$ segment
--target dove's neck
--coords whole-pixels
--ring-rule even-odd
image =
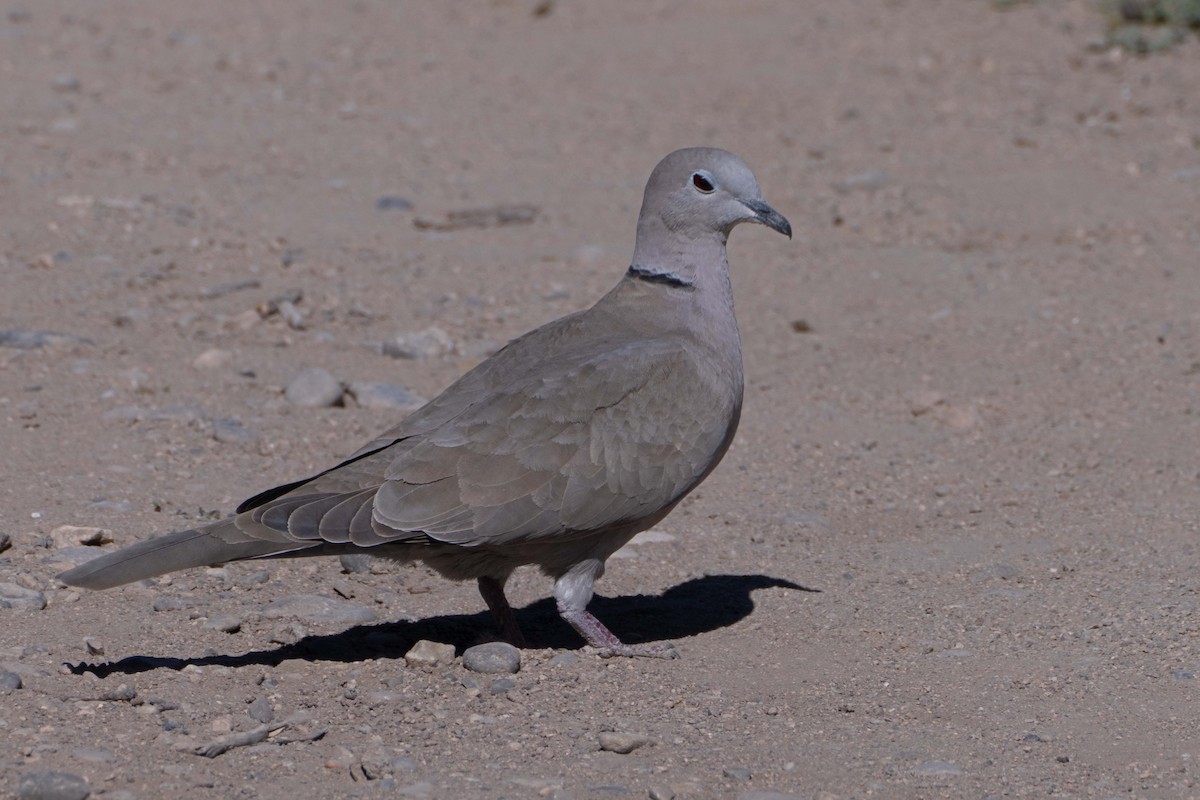
[[[639,321],[637,326],[648,331],[683,330],[712,350],[733,374],[740,376],[740,341],[734,310],[732,289],[726,253],[726,235],[721,232],[709,232],[703,235],[680,235],[660,227],[657,231],[647,231],[644,222],[639,224],[638,237],[631,265],[624,278],[609,296],[617,305],[636,314]]]
[[[641,220],[639,224],[637,240],[629,273],[632,278],[660,285],[668,289],[695,290],[714,295],[713,299],[726,299],[732,308],[732,294],[729,280],[726,250],[726,235],[722,232],[712,232],[701,236],[676,234],[655,221]]]

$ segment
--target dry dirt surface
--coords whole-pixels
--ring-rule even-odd
[[[1031,2],[1004,11],[982,0],[798,3],[793,0],[240,2],[8,0],[0,18],[0,613],[0,795],[26,798],[717,798],[1200,797],[1200,553],[1196,547],[1200,428],[1200,47],[1194,39],[1145,59],[1095,45],[1105,23],[1090,2]],[[738,152],[798,233],[792,242],[751,226],[735,231],[730,253],[746,356],[747,390],[740,434],[719,470],[662,524],[611,561],[593,610],[629,641],[674,641],[680,660],[599,659],[555,616],[546,578],[520,571],[509,586],[531,644],[514,675],[466,670],[462,651],[497,636],[474,586],[444,581],[423,567],[313,559],[199,569],[100,594],[67,589],[54,574],[91,554],[228,512],[246,496],[331,465],[403,414],[404,398],[361,382],[382,382],[427,398],[512,336],[593,302],[627,267],[643,181],[665,152],[702,143]],[[331,408],[296,405],[283,391],[309,367],[357,389]],[[404,659],[419,639],[454,646],[452,656]]]

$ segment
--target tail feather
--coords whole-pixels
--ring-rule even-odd
[[[312,546],[309,542],[273,541],[250,537],[238,530],[232,519],[200,528],[181,531],[150,539],[94,559],[60,574],[58,579],[70,585],[91,589],[106,589],[179,570],[245,559],[282,554]]]

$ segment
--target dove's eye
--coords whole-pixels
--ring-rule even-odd
[[[712,193],[715,188],[711,179],[703,173],[698,172],[693,174],[692,178],[692,182],[695,188],[705,194]]]

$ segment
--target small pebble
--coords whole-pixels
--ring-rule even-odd
[[[53,87],[56,91],[65,92],[77,92],[81,90],[81,82],[79,78],[72,74],[62,74],[55,78],[53,82]]]
[[[412,667],[431,667],[452,662],[455,656],[455,649],[453,645],[438,643],[427,640],[420,640],[404,655],[405,663]]]
[[[926,761],[912,768],[911,773],[920,776],[956,776],[961,775],[961,770],[952,763],[943,761]]]
[[[98,748],[76,748],[71,751],[70,755],[74,758],[82,761],[94,763],[110,763],[115,760],[115,756],[112,752]]]
[[[394,358],[409,359],[425,359],[443,355],[453,350],[453,341],[445,331],[437,327],[431,327],[421,331],[402,333],[383,343],[382,348],[383,353]]]
[[[360,604],[318,595],[305,594],[281,597],[267,604],[262,610],[263,615],[269,619],[294,618],[310,623],[327,624],[363,624],[377,621],[377,616],[372,610]]]
[[[401,385],[367,381],[355,381],[349,385],[347,392],[361,407],[383,409],[392,409],[402,411],[414,411],[426,403],[425,399],[414,394]]]
[[[224,443],[234,443],[250,441],[258,437],[256,432],[242,426],[238,420],[231,418],[213,418],[212,423],[212,436],[216,441]]]
[[[413,208],[413,203],[406,198],[398,195],[384,195],[377,199],[375,205],[376,209],[380,211],[395,210],[405,210]]]
[[[97,656],[103,656],[105,651],[103,644],[100,640],[93,637],[84,637],[83,642],[84,647],[88,655]]]
[[[269,700],[264,696],[259,696],[251,703],[247,709],[247,714],[253,719],[263,724],[271,723],[274,718],[274,710]]]
[[[355,574],[368,573],[370,570],[373,557],[365,554],[344,554],[339,556],[339,562],[343,570],[348,573]]]
[[[43,610],[47,604],[46,597],[42,592],[26,588],[14,583],[0,583],[0,609],[8,609]]]
[[[175,597],[161,597],[154,600],[152,607],[153,611],[160,612],[184,610],[207,605],[207,600]]]
[[[237,584],[243,587],[249,587],[264,584],[270,580],[270,573],[264,570],[257,571],[244,575],[238,579]]]
[[[261,287],[261,281],[256,278],[248,278],[239,280],[224,282],[211,287],[201,292],[201,298],[206,299],[215,299],[231,293],[243,290],[257,288]]]
[[[60,525],[50,532],[50,536],[54,547],[61,548],[80,546],[96,547],[114,542],[111,531],[98,527],[67,525]]]
[[[519,671],[521,664],[521,654],[519,649],[506,642],[490,642],[468,648],[463,655],[463,666],[470,671],[488,674],[506,673],[513,674]]]
[[[21,677],[17,673],[6,671],[0,671],[0,694],[7,695],[22,688],[23,684]]]
[[[731,767],[722,769],[723,776],[732,780],[744,782],[751,780],[752,774],[750,768],[740,767]]]
[[[504,694],[514,688],[516,684],[514,681],[508,678],[500,678],[493,682],[489,690],[490,694],[495,695],[499,695]]]
[[[65,343],[76,344],[94,344],[94,340],[72,335],[47,331],[15,330],[0,330],[0,347],[5,347],[17,349],[37,349],[48,345]]]
[[[554,656],[547,661],[547,666],[562,666],[577,664],[580,660],[578,655],[568,652],[564,652]]]
[[[201,369],[219,369],[228,365],[233,360],[233,354],[229,351],[217,348],[211,348],[201,353],[193,359],[192,365],[196,368]]]
[[[668,788],[664,787],[651,787],[648,791],[649,800],[674,800],[676,796],[674,792]]]
[[[235,614],[221,614],[209,618],[205,625],[206,628],[232,634],[240,631],[244,622],[242,618]]]
[[[624,732],[600,732],[599,737],[599,745],[601,750],[622,754],[628,754],[641,747],[651,743],[650,737],[644,734]]]
[[[285,399],[294,405],[305,407],[330,407],[338,404],[342,401],[343,389],[340,383],[326,370],[314,367],[302,370],[293,377],[285,391]]]
[[[17,791],[17,800],[86,800],[90,794],[90,789],[82,777],[70,773],[58,771],[41,771],[22,775]]]
[[[882,188],[891,182],[891,177],[887,172],[880,170],[872,170],[848,176],[834,184],[834,188],[841,193],[857,190],[863,190],[872,191]]]
[[[132,511],[136,508],[135,504],[129,501],[117,501],[103,499],[88,503],[87,509],[93,509],[109,511],[122,512],[122,513]]]
[[[11,547],[11,535],[5,532],[0,532],[0,553],[1,553],[7,550]]]

